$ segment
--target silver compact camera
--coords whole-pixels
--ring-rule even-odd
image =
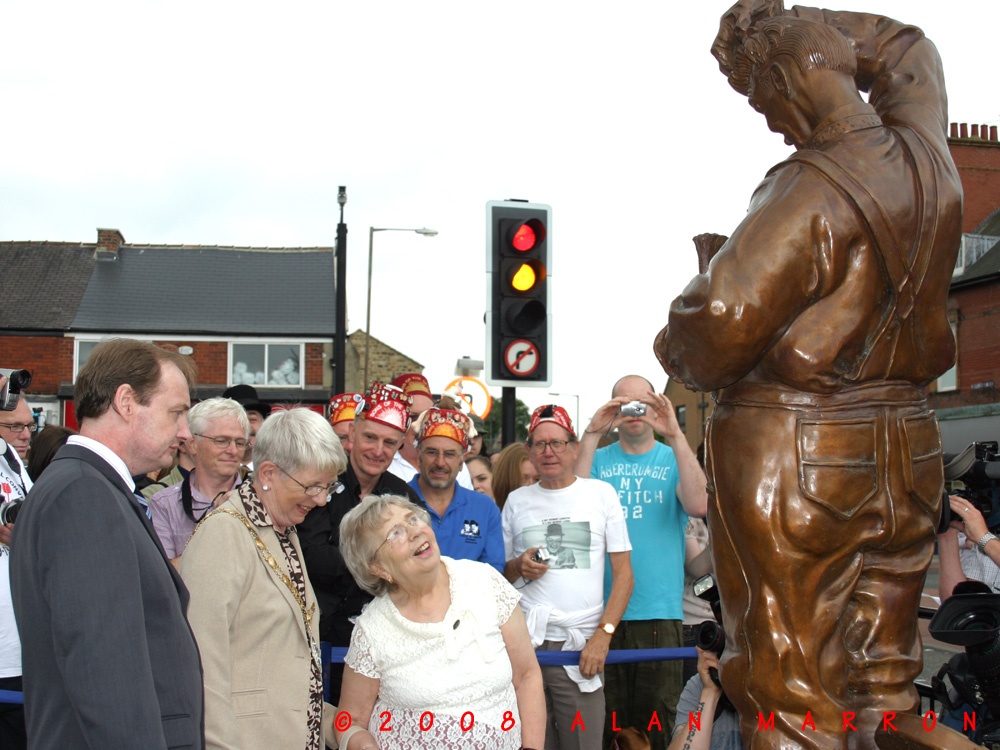
[[[628,417],[638,417],[645,416],[647,412],[647,405],[640,401],[635,400],[621,405],[620,410],[621,416]]]
[[[531,558],[535,562],[542,563],[546,563],[551,557],[551,555],[546,548],[542,547],[538,547]]]

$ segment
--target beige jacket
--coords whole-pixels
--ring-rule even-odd
[[[240,517],[247,517],[235,490],[226,501],[200,524],[182,555],[180,571],[191,597],[187,615],[199,646],[204,670],[206,742],[207,750],[300,750],[306,746],[310,656],[302,610],[288,586],[263,561],[252,536]],[[289,567],[273,528],[253,528],[286,574]],[[323,733],[334,748],[332,724],[335,708],[324,704]],[[306,609],[313,609],[316,599],[306,574]],[[319,609],[312,613],[311,627],[313,640],[318,644]],[[297,535],[293,531],[292,542],[302,558]]]

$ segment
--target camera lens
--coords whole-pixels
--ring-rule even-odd
[[[26,388],[31,384],[31,375],[29,371],[22,369],[20,370],[12,370],[9,376],[9,384],[18,390]]]
[[[996,613],[988,610],[976,610],[967,613],[954,623],[954,630],[973,631],[990,631],[996,629],[1000,624]]]
[[[721,625],[714,621],[706,621],[699,625],[696,635],[696,645],[703,650],[713,652],[721,656],[725,646],[725,635]]]

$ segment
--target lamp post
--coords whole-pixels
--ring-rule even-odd
[[[575,394],[564,393],[554,393],[550,392],[549,395],[554,396],[559,396],[574,397],[576,405],[575,410],[575,425],[577,430],[581,429],[580,428],[579,421],[579,395]]]
[[[375,232],[388,231],[401,231],[414,232],[429,237],[436,236],[438,231],[426,228],[411,229],[407,228],[382,228],[370,227],[369,240],[367,293],[365,358],[364,363],[362,390],[368,387],[369,359],[369,354],[371,346],[370,326],[373,254],[373,238]]]
[[[333,365],[333,395],[345,392],[346,362],[346,245],[347,227],[344,221],[344,207],[347,201],[346,186],[339,186],[337,199],[340,209],[340,220],[337,227],[335,258],[336,297],[335,302],[336,328],[334,336],[333,356],[331,361]]]

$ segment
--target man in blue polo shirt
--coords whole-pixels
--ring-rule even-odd
[[[424,412],[415,428],[419,472],[409,484],[419,494],[431,516],[431,521],[442,555],[457,559],[470,559],[490,564],[503,574],[505,559],[500,513],[495,503],[487,496],[463,487],[456,482],[468,447],[468,418],[462,412],[448,409],[432,408]]]

